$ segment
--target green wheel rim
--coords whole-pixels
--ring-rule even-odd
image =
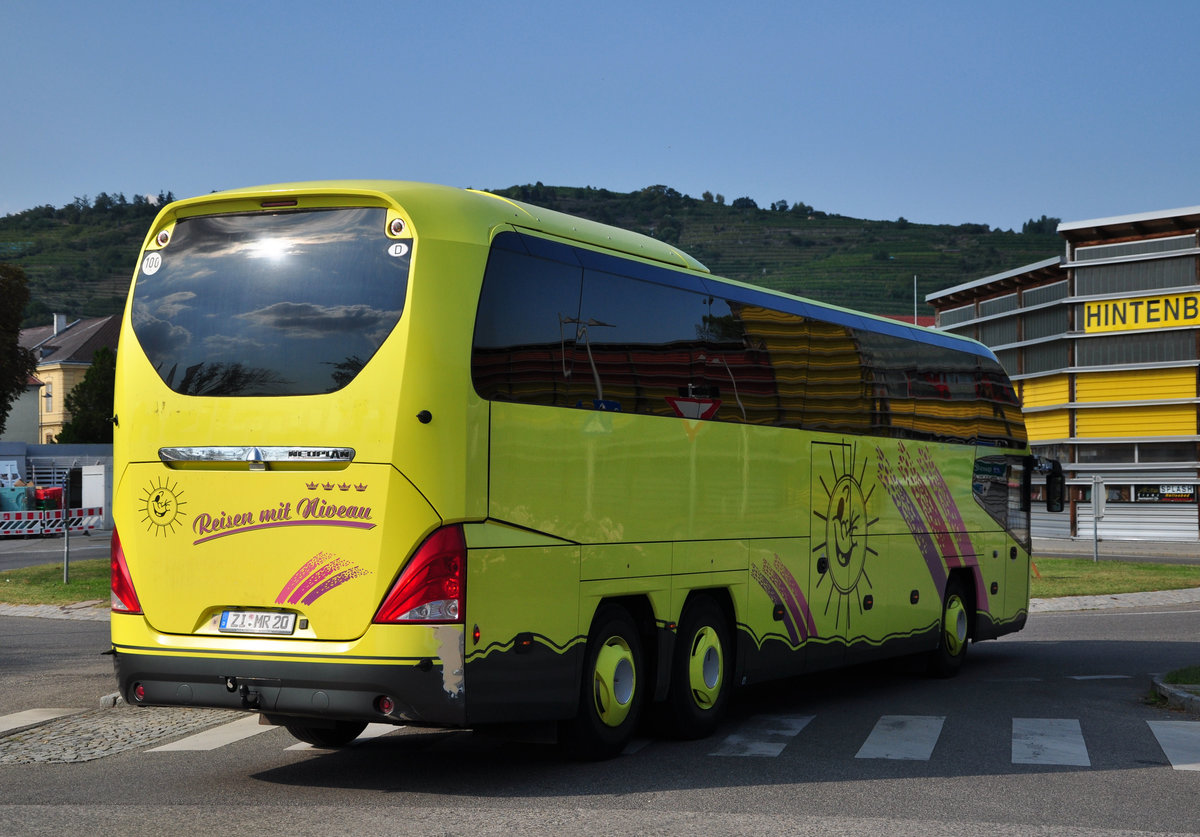
[[[696,705],[702,709],[710,709],[717,701],[724,680],[723,655],[719,635],[711,626],[704,626],[693,637],[689,661],[689,682],[690,690]]]
[[[965,647],[967,639],[967,612],[962,600],[959,595],[952,595],[947,602],[945,612],[943,630],[946,648],[951,656],[957,656]]]
[[[633,654],[628,643],[621,636],[612,636],[601,647],[596,659],[593,674],[594,687],[593,691],[596,714],[603,724],[609,727],[618,727],[626,720],[632,707],[636,686],[636,672]]]

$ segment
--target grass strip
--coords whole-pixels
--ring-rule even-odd
[[[106,559],[88,559],[69,562],[69,583],[63,584],[63,568],[61,562],[0,572],[0,602],[11,604],[50,604],[59,605],[85,601],[100,600],[107,601],[110,596],[110,561]]]
[[[1039,559],[1035,557],[1034,564],[1036,571],[1031,579],[1031,596],[1035,598],[1051,598],[1086,595],[1109,595],[1123,593],[1174,590],[1200,587],[1200,566],[1193,565],[1106,561],[1094,562],[1089,559]]]
[[[1200,665],[1192,665],[1170,672],[1163,678],[1163,682],[1175,685],[1191,685],[1200,684]]]

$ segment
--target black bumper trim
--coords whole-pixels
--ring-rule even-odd
[[[449,693],[443,686],[442,667],[425,660],[411,664],[389,665],[322,661],[310,662],[253,659],[238,657],[191,657],[139,654],[119,649],[114,655],[114,666],[120,693],[133,706],[191,706],[259,711],[272,715],[377,722],[396,722],[458,727],[466,726],[465,697],[460,689]],[[375,702],[383,694],[395,700],[396,708],[389,716],[378,712]],[[132,690],[139,683],[145,691],[143,700],[135,700]]]

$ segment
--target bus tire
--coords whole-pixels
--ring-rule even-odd
[[[675,737],[687,739],[703,738],[712,733],[724,714],[729,697],[731,680],[731,659],[728,621],[720,606],[709,596],[700,596],[688,605],[679,623],[671,665],[670,680],[666,709],[666,725]]]
[[[601,607],[593,621],[587,644],[577,714],[560,725],[560,743],[571,757],[587,760],[607,759],[619,754],[631,739],[639,721],[646,679],[641,639],[634,621],[625,608],[607,603]]]
[[[348,745],[358,737],[366,727],[366,722],[344,721],[336,721],[331,725],[310,725],[302,719],[285,722],[284,726],[290,734],[298,740],[320,748],[337,748]]]
[[[953,676],[959,671],[967,653],[971,615],[971,604],[961,577],[955,576],[948,579],[943,600],[942,614],[939,626],[939,639],[938,646],[929,658],[929,671],[933,676],[945,678]]]

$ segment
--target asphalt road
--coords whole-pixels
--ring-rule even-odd
[[[957,835],[1196,833],[1200,827],[1200,771],[1175,768],[1152,731],[1157,723],[1200,720],[1147,703],[1151,675],[1200,660],[1200,604],[1033,615],[1022,633],[972,647],[962,675],[950,681],[929,680],[911,660],[792,680],[741,692],[725,725],[708,741],[678,742],[647,736],[620,758],[593,765],[561,760],[555,748],[458,732],[401,729],[340,751],[300,750],[281,728],[239,727],[255,733],[204,749],[156,749],[189,746],[197,732],[194,710],[92,709],[112,685],[105,624],[0,616],[0,715],[38,706],[64,706],[78,711],[35,728],[18,747],[14,734],[0,737],[0,833],[45,834],[74,830],[187,830],[197,833],[575,834],[584,832],[754,834],[775,833]],[[1016,730],[1027,721],[1075,724],[1087,763],[1019,762]],[[916,757],[861,755],[886,719],[942,719],[930,753]],[[43,747],[62,754],[79,745],[68,733],[81,727],[93,730],[89,746],[137,733],[136,743],[109,756],[68,763],[5,763],[5,757]],[[200,722],[205,735],[230,729],[234,714]],[[748,741],[771,754],[746,755]]]
[[[52,563],[62,563],[66,551],[70,561],[109,557],[111,532],[104,530],[96,530],[88,534],[72,534],[68,539],[61,535],[40,537],[0,536],[0,571]]]

